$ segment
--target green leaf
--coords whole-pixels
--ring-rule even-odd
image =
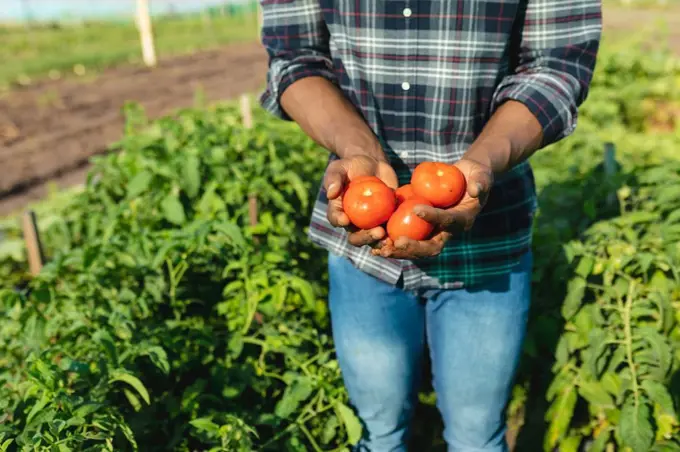
[[[680,445],[676,442],[671,440],[671,441],[664,442],[655,444],[653,448],[649,452],[680,452]]]
[[[590,331],[589,335],[589,342],[588,353],[586,357],[588,369],[595,377],[600,378],[605,366],[607,357],[605,354],[610,346],[607,342],[607,334],[602,330],[597,328]]]
[[[610,394],[606,392],[602,386],[596,382],[591,381],[581,380],[578,385],[578,391],[580,395],[592,405],[600,407],[614,407],[614,402]]]
[[[67,427],[76,426],[80,426],[86,423],[85,419],[81,417],[72,417],[66,421],[65,426]]]
[[[78,417],[86,418],[87,416],[96,412],[100,409],[104,407],[104,405],[97,403],[85,403],[80,406],[73,412],[73,416]]]
[[[322,444],[328,444],[336,437],[337,433],[337,429],[339,425],[338,419],[336,416],[332,416],[327,419],[321,434],[321,440]]]
[[[309,194],[302,180],[299,175],[292,171],[288,171],[286,175],[287,182],[291,184],[297,196],[301,203],[302,207],[306,207],[309,202]]]
[[[116,346],[115,342],[113,338],[108,331],[102,329],[98,329],[92,336],[93,341],[101,345],[107,353],[110,359],[114,366],[118,364],[118,355]]]
[[[194,419],[189,422],[192,426],[198,429],[211,433],[217,433],[219,430],[219,426],[215,423],[214,423],[210,417],[205,417],[201,418]]]
[[[576,274],[584,278],[588,277],[593,269],[594,263],[594,259],[589,256],[584,256],[580,261],[575,271]]]
[[[658,319],[660,314],[658,310],[638,305],[633,307],[631,311],[631,317],[638,320],[642,319],[647,318],[654,320]]]
[[[278,263],[285,262],[287,258],[283,255],[279,253],[270,252],[266,252],[264,257],[265,261],[272,263]]]
[[[174,195],[170,194],[165,197],[161,203],[161,207],[163,211],[164,217],[170,222],[177,225],[181,225],[185,223],[187,219],[184,208],[178,197]]]
[[[40,413],[50,401],[49,395],[45,392],[43,392],[40,398],[33,406],[28,414],[26,418],[26,424],[30,424],[34,417]]]
[[[607,443],[611,435],[609,430],[604,430],[606,431],[601,431],[591,444],[587,452],[605,452]]]
[[[667,388],[660,382],[648,379],[644,379],[641,383],[642,388],[650,399],[661,407],[664,414],[675,415],[675,410],[672,398]]]
[[[311,283],[301,278],[295,277],[291,277],[290,284],[291,288],[299,292],[303,300],[308,307],[312,308],[314,307],[315,299],[313,288]]]
[[[2,235],[0,235],[0,260],[11,259],[17,262],[21,262],[25,261],[25,248],[24,241],[19,239],[2,239]]]
[[[277,403],[275,410],[275,414],[282,419],[287,419],[298,409],[299,405],[311,395],[314,389],[311,383],[304,379],[299,378],[294,380],[290,386],[288,386],[284,392],[283,398]]]
[[[150,397],[148,392],[146,388],[142,382],[136,377],[128,373],[119,370],[111,372],[111,377],[109,380],[111,383],[116,382],[122,382],[126,383],[136,390],[138,393],[146,403],[147,405],[150,404]]]
[[[336,402],[336,406],[339,416],[342,420],[348,436],[348,442],[352,445],[356,445],[361,438],[363,429],[359,420],[353,411],[346,405],[340,402]]]
[[[614,373],[605,373],[601,378],[600,382],[603,388],[611,395],[617,399],[621,392],[621,379],[618,374]]]
[[[560,367],[565,365],[569,359],[570,355],[568,344],[568,336],[562,335],[559,340],[556,348],[555,355],[556,361],[555,365]]]
[[[134,176],[127,185],[127,196],[130,198],[136,197],[143,193],[147,191],[150,185],[153,175],[152,173],[145,171],[141,171]]]
[[[577,400],[577,394],[574,386],[568,386],[560,392],[548,410],[547,417],[550,421],[547,433],[545,439],[550,450],[552,450],[566,434],[573,415],[574,410]]]
[[[672,363],[672,351],[665,337],[662,335],[655,329],[651,327],[640,327],[638,330],[642,336],[651,346],[651,350],[653,353],[660,371],[660,376],[666,376]]]
[[[559,452],[578,452],[582,439],[582,437],[578,436],[571,436],[560,442],[559,448]]]
[[[567,294],[562,307],[562,314],[565,319],[569,320],[577,313],[580,307],[585,293],[586,285],[586,280],[580,277],[577,277],[569,281],[567,289]]]
[[[126,397],[131,405],[135,411],[139,411],[141,408],[141,403],[138,398],[133,392],[126,388],[124,388],[123,391]]]
[[[222,234],[235,246],[241,248],[245,247],[246,243],[245,239],[241,230],[236,224],[229,222],[224,222],[218,224],[214,226],[216,231]]]
[[[244,345],[243,337],[239,335],[234,335],[229,339],[228,344],[228,348],[231,353],[233,358],[238,358],[241,353],[243,349]]]
[[[630,396],[622,408],[620,422],[618,428],[618,433],[622,440],[623,444],[633,449],[633,451],[645,451],[649,449],[653,443],[655,438],[654,430],[650,419],[651,411],[649,407],[642,399],[636,407],[634,397]]]
[[[659,213],[639,211],[635,212],[627,213],[616,219],[619,224],[623,225],[630,226],[642,223],[657,222],[659,219]]]
[[[199,194],[201,184],[200,161],[196,156],[189,154],[182,160],[183,170],[183,187],[189,197],[194,198]]]
[[[680,200],[680,185],[669,185],[669,186],[662,188],[658,193],[656,197],[656,201],[661,205],[663,205]]]
[[[626,279],[618,278],[614,284],[610,289],[614,298],[618,298],[622,299],[625,298],[629,290],[629,283]]]
[[[163,348],[159,346],[151,346],[144,351],[144,354],[148,355],[153,364],[166,375],[170,372],[170,366],[167,354]]]
[[[132,430],[126,422],[122,420],[118,420],[118,427],[128,441],[134,451],[138,451],[138,445]]]
[[[0,451],[5,452],[9,449],[9,447],[13,442],[14,440],[12,438],[5,440],[0,446]]]

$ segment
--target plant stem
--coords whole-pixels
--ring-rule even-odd
[[[304,424],[300,424],[299,426],[302,431],[305,435],[313,448],[315,452],[323,452],[321,448],[318,444],[314,439],[312,434],[311,433]]]
[[[633,338],[631,326],[631,315],[633,299],[633,294],[635,285],[634,281],[631,281],[625,303],[623,315],[626,351],[627,357],[628,365],[631,372],[632,386],[634,394],[635,409],[637,410],[639,406],[639,388],[637,378],[637,374],[633,357],[633,349],[632,344]],[[621,299],[618,304],[622,304]]]

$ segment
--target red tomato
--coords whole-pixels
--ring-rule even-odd
[[[383,182],[376,176],[360,176],[355,178],[350,182],[354,183],[363,182],[361,181],[366,181]]]
[[[387,235],[394,241],[403,236],[416,240],[424,240],[432,233],[434,226],[418,216],[413,212],[413,208],[417,205],[427,205],[432,206],[432,204],[422,197],[414,196],[400,204],[398,208],[390,218],[387,224]]]
[[[407,184],[400,187],[396,190],[397,203],[398,205],[402,203],[406,200],[416,196],[414,192],[411,184]]]
[[[463,174],[456,166],[438,162],[423,162],[416,167],[412,175],[411,184],[415,193],[431,202],[434,207],[443,208],[449,207],[460,202],[464,195],[466,190],[466,182]]]
[[[343,195],[343,210],[348,216],[352,224],[361,229],[371,229],[387,222],[394,211],[396,207],[396,198],[393,190],[378,178],[373,176],[362,176],[351,181]]]

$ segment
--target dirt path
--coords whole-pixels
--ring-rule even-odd
[[[0,100],[0,217],[46,195],[49,184],[65,187],[83,182],[90,156],[104,152],[109,144],[120,137],[123,124],[121,109],[125,101],[132,100],[141,103],[151,117],[157,117],[178,108],[192,106],[196,88],[202,87],[209,101],[230,99],[244,92],[253,92],[262,88],[265,79],[266,55],[258,43],[253,43],[163,60],[157,69],[151,70],[135,67],[125,67],[108,71],[91,82],[86,83],[76,80],[48,82],[16,91]],[[607,7],[604,13],[605,35],[611,39],[654,26],[661,18],[669,31],[669,44],[680,53],[680,11],[658,10],[635,10]]]
[[[67,186],[83,182],[89,157],[106,151],[107,145],[120,138],[123,125],[121,109],[126,101],[133,100],[143,105],[151,117],[158,117],[175,109],[192,106],[197,88],[203,89],[208,102],[232,98],[242,93],[258,91],[264,84],[266,68],[266,55],[258,43],[254,43],[165,60],[154,70],[135,67],[125,67],[105,72],[93,82],[86,83],[76,80],[49,82],[13,92],[0,101],[0,215],[9,213],[46,194],[48,184]]]
[[[633,33],[644,31],[652,31],[660,37],[663,44],[667,44],[677,55],[680,55],[680,7],[676,7],[667,9],[651,9],[645,10],[614,7],[607,7],[603,12],[603,21],[605,38],[615,39],[618,37],[624,37]],[[654,41],[655,44],[659,41]]]

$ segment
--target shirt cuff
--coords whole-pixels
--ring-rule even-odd
[[[577,119],[577,108],[571,93],[571,87],[568,82],[556,74],[548,72],[533,72],[507,76],[496,89],[491,107],[492,113],[504,102],[508,100],[513,100],[523,103],[539,121],[543,131],[543,147],[553,143],[572,134],[576,127]]]
[[[260,102],[263,108],[280,119],[293,121],[282,108],[280,102],[281,95],[295,82],[304,78],[315,76],[322,77],[337,85],[337,80],[332,69],[325,60],[313,60],[300,62],[287,60],[280,60],[271,62],[268,76],[267,87],[260,97]]]

